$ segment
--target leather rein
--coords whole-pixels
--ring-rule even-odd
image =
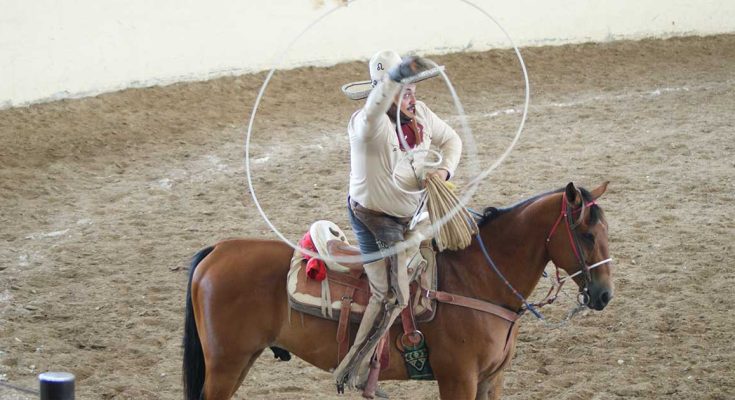
[[[559,267],[555,265],[556,281],[552,286],[544,299],[539,302],[531,304],[517,291],[503,275],[490,257],[478,232],[476,238],[488,263],[515,295],[521,299],[524,305],[520,310],[516,312],[490,302],[441,291],[424,290],[423,295],[430,299],[434,299],[440,302],[477,310],[497,316],[509,322],[513,323],[528,310],[541,320],[545,318],[535,309],[554,302],[566,280],[580,274],[584,273],[585,285],[577,301],[582,305],[589,303],[588,285],[591,280],[591,270],[611,261],[611,257],[591,265],[587,265],[584,252],[579,243],[578,236],[573,232],[583,221],[586,208],[596,205],[595,201],[583,202],[579,208],[574,209],[567,199],[566,192],[563,192],[560,213],[545,240],[547,246],[563,219],[572,249],[580,268],[577,272],[565,278],[559,278]],[[580,212],[579,218],[574,222],[574,216],[576,212]]]

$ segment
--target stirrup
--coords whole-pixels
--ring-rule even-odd
[[[336,383],[337,394],[344,394],[344,383]]]

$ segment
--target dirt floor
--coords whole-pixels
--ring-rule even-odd
[[[523,49],[533,87],[528,122],[517,147],[471,200],[473,208],[506,205],[572,181],[591,189],[606,179],[612,182],[601,202],[608,220],[617,296],[604,312],[583,312],[561,329],[553,329],[525,315],[516,357],[505,382],[507,399],[735,399],[735,318],[732,313],[735,185],[735,35]],[[0,111],[0,382],[36,390],[38,372],[62,369],[76,374],[78,399],[181,399],[181,338],[188,261],[197,250],[226,237],[275,237],[256,210],[248,189],[244,165],[245,132],[256,94],[266,74],[261,74],[135,90]],[[348,228],[344,208],[349,156],[344,124],[360,103],[345,99],[338,89],[345,82],[366,78],[364,63],[349,63],[326,69],[310,68],[276,73],[259,111],[251,144],[254,189],[271,222],[290,239],[296,240],[313,220],[328,218]],[[511,51],[438,56],[456,86],[473,129],[474,145],[466,136],[463,166],[456,175],[460,186],[473,175],[472,166],[489,166],[509,146],[519,123],[524,90],[519,65]],[[299,361],[276,362],[268,351],[258,361],[236,396],[241,399],[358,399],[357,393],[336,397],[330,374]],[[458,129],[460,119],[441,80],[435,80],[420,84],[418,95]],[[383,385],[393,398],[437,399],[435,382],[388,382]],[[570,287],[559,303],[544,310],[550,320],[559,321],[574,304],[574,291]],[[0,386],[0,399],[38,398]],[[543,280],[535,299],[549,287]]]

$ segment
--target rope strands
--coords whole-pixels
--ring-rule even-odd
[[[432,174],[427,181],[428,200],[427,204],[430,220],[434,224],[456,208],[457,212],[444,224],[439,227],[434,239],[440,252],[446,249],[453,250],[460,250],[469,246],[472,240],[474,234],[478,233],[478,227],[474,219],[469,212],[464,206],[459,204],[459,200],[446,183],[438,176]]]

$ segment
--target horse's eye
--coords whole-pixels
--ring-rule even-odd
[[[592,234],[588,232],[586,233],[584,233],[581,235],[584,240],[592,244],[596,243],[595,242],[595,236]]]

